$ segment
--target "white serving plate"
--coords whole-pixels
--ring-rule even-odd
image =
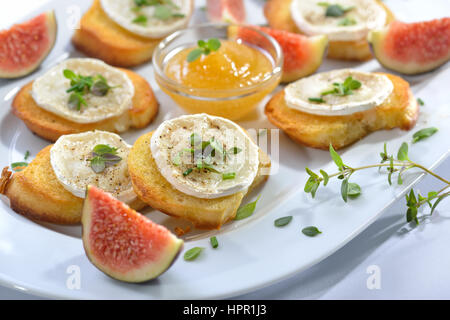
[[[328,187],[319,189],[315,200],[302,191],[306,180],[305,165],[316,171],[322,168],[329,172],[336,172],[327,152],[298,146],[280,132],[279,159],[272,158],[273,168],[278,168],[277,173],[271,176],[266,184],[251,194],[245,201],[253,199],[260,193],[261,199],[253,216],[245,220],[228,224],[217,232],[194,232],[186,238],[185,250],[195,246],[206,248],[201,256],[191,263],[179,258],[172,267],[157,280],[141,285],[122,283],[109,278],[94,267],[85,256],[80,236],[81,228],[77,226],[67,227],[33,222],[13,212],[4,196],[0,198],[0,284],[37,295],[58,298],[103,299],[203,299],[231,297],[263,287],[302,271],[329,256],[356,236],[382,214],[384,210],[421,178],[420,172],[408,174],[403,185],[388,187],[386,176],[374,170],[354,174],[353,181],[359,183],[363,189],[362,196],[346,204],[341,200],[338,182],[332,180]],[[398,130],[376,132],[340,152],[345,162],[352,166],[378,162],[383,143],[387,141],[390,152],[395,154],[403,141],[410,142],[413,133],[422,128],[436,126],[440,131],[425,142],[410,146],[410,158],[430,168],[434,168],[450,154],[449,97],[450,68],[448,64],[434,72],[419,76],[406,78],[411,84],[415,95],[426,101],[416,127],[409,132]],[[40,69],[28,77],[12,81],[0,81],[0,140],[1,168],[22,159],[27,149],[34,155],[48,143],[32,134],[10,111],[11,101],[20,87],[63,59],[81,55],[70,45],[72,14],[78,10],[70,1],[52,1],[30,16],[48,9],[55,9],[59,24],[57,44]],[[385,1],[400,19],[408,21],[431,19],[450,11],[450,5],[446,0],[438,1],[431,6],[418,1]],[[146,129],[124,134],[125,140],[132,143],[142,134],[156,128],[162,121],[185,113],[158,88],[154,80],[151,64],[134,69],[149,80],[161,104],[160,112],[156,120]],[[320,71],[346,67],[353,67],[366,71],[386,71],[375,61],[364,63],[350,63],[327,60],[321,67]],[[262,105],[253,118],[239,123],[246,128],[274,128],[265,118]],[[250,23],[263,23],[262,0],[246,1]],[[147,217],[173,228],[175,222],[159,212],[146,210]],[[81,289],[74,289],[69,285],[72,265],[80,268]],[[286,228],[275,228],[272,223],[276,218],[293,214],[294,220]],[[316,225],[324,233],[314,238],[308,238],[301,233],[302,227]],[[192,24],[206,21],[205,13],[199,9],[203,2],[198,1]],[[210,249],[209,238],[213,233],[219,238],[220,246],[217,250]],[[79,0],[76,5],[83,12],[89,7],[90,0]]]

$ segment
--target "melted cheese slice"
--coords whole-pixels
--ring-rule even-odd
[[[59,138],[52,147],[50,151],[50,161],[55,174],[59,182],[70,192],[75,196],[81,198],[85,198],[86,189],[88,185],[94,185],[110,193],[123,202],[129,203],[136,199],[136,195],[133,190],[130,176],[128,175],[127,159],[131,146],[124,142],[121,137],[116,134],[103,131],[92,131],[78,134],[64,135]],[[99,173],[95,173],[90,165],[90,161],[94,147],[99,144],[105,144],[117,148],[117,155],[123,159],[112,166],[107,166],[103,172]]]
[[[326,16],[327,7],[318,4],[325,2],[320,0],[293,0],[291,4],[291,15],[294,21],[301,32],[307,35],[327,35],[330,41],[355,41],[365,39],[370,30],[383,27],[386,23],[387,15],[385,9],[374,0],[332,0],[326,2],[332,5],[337,4],[344,8],[354,7],[343,15],[338,17]],[[345,18],[353,20],[356,23],[352,25],[340,25]]]
[[[256,176],[259,165],[259,148],[248,136],[242,128],[229,120],[204,114],[183,116],[163,122],[154,133],[151,140],[150,148],[158,168],[165,179],[176,189],[186,194],[200,198],[217,198],[233,194],[246,189],[251,185]],[[216,172],[212,172],[206,169],[196,169],[196,162],[202,160],[201,142],[198,141],[195,148],[191,146],[191,137],[193,133],[201,137],[201,141],[214,141],[226,152],[225,156],[216,150],[214,156],[207,161]],[[234,179],[224,179],[222,174],[234,174]],[[207,146],[202,154],[206,156],[212,152]],[[235,147],[242,151],[235,154],[233,151]],[[195,149],[194,154],[190,153],[190,149]]]
[[[134,86],[126,73],[116,68],[112,67],[97,59],[83,58],[76,58],[67,60],[54,67],[33,82],[31,94],[37,105],[46,110],[73,122],[80,123],[91,123],[101,121],[113,117],[121,116],[127,113],[132,106],[132,99],[134,95]],[[91,76],[102,75],[112,87],[105,96],[96,96],[90,93],[85,93],[83,96],[88,106],[81,105],[81,110],[70,109],[68,104],[70,93],[65,92],[71,87],[70,80],[64,77],[63,72],[64,69],[70,69],[78,75],[87,76]]]
[[[158,7],[154,5],[148,6],[141,6],[138,11],[134,0],[101,0],[101,6],[109,18],[125,29],[135,34],[148,38],[158,39],[166,36],[177,30],[185,28],[189,22],[193,7],[193,0],[177,0],[165,1],[174,5],[166,4],[165,6],[171,9],[171,13],[183,15],[185,16],[171,17],[165,20],[160,19],[155,17],[155,11]],[[137,23],[132,21],[140,16],[144,16],[147,21],[143,23]]]
[[[285,101],[288,107],[312,114],[327,116],[332,116],[347,115],[367,110],[377,106],[384,102],[393,91],[393,84],[386,76],[373,73],[369,73],[348,69],[342,69],[317,74],[297,81],[288,85],[285,89]],[[322,97],[320,93],[333,89],[333,83],[343,83],[347,77],[351,77],[355,80],[361,81],[361,88],[354,90],[351,95],[340,96],[331,94],[322,96],[324,102],[318,103],[310,101],[309,98]]]

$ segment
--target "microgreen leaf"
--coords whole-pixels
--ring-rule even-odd
[[[194,247],[185,252],[184,256],[184,260],[187,261],[191,261],[196,259],[200,254],[203,250],[205,248],[199,247]]]
[[[438,129],[434,127],[429,127],[431,128],[426,128],[418,131],[413,135],[413,139],[412,143],[415,143],[419,141],[427,138],[435,134],[438,130]]]
[[[224,180],[228,180],[235,179],[236,174],[235,172],[231,172],[229,173],[223,173],[222,175],[222,179]]]
[[[197,48],[189,52],[188,57],[187,55],[187,60],[188,62],[192,62],[199,58],[203,53],[203,49],[199,48]]]
[[[258,198],[253,202],[247,204],[243,206],[238,209],[235,218],[235,220],[241,220],[247,218],[253,214],[255,210],[257,202],[259,201],[260,197],[259,195]]]
[[[329,178],[328,174],[324,170],[320,170],[321,175],[322,174],[324,181],[323,179],[324,183],[324,187],[325,186],[328,184]]]
[[[341,194],[344,201],[347,202],[349,188],[348,185],[348,178],[347,178],[343,180],[341,186]]]
[[[349,182],[348,185],[348,191],[347,193],[349,198],[354,198],[358,197],[361,193],[361,188],[358,184]]]
[[[409,160],[408,159],[408,144],[405,142],[404,141],[398,151],[397,158],[398,160],[403,161]]]
[[[95,173],[100,173],[104,171],[108,166],[112,166],[116,164],[123,159],[117,155],[117,148],[104,144],[97,144],[93,149],[92,153],[93,157],[89,159],[91,168]]]
[[[322,233],[317,227],[313,226],[309,226],[302,229],[302,233],[307,236],[312,237],[317,236],[317,235]]]
[[[148,21],[148,18],[144,15],[141,15],[137,16],[134,20],[133,18],[132,23],[146,25]]]
[[[417,98],[417,101],[420,106],[423,106],[425,104],[423,100],[421,98]]]
[[[187,60],[188,62],[192,62],[199,58],[202,55],[207,55],[211,53],[211,51],[216,51],[220,49],[221,45],[221,43],[219,39],[215,38],[211,38],[206,41],[200,39],[197,43],[198,47],[189,52],[187,56]]]
[[[210,238],[210,241],[212,248],[216,249],[219,245],[217,238],[214,236]]]
[[[13,162],[15,163],[11,163],[11,167],[14,171],[18,172],[22,170],[24,166],[25,167],[29,165],[28,164],[27,162]]]
[[[90,160],[90,164],[92,169],[95,173],[100,173],[104,171],[106,167],[106,164],[104,160],[100,156],[96,156]]]
[[[277,227],[281,227],[285,226],[290,223],[293,218],[293,216],[287,216],[279,218],[274,221],[274,225]]]
[[[330,142],[329,149],[329,150],[331,157],[339,169],[340,170],[342,171],[344,165],[342,160],[338,153],[335,151],[331,143]]]
[[[113,154],[117,154],[117,150],[119,150],[115,147],[112,147],[108,145],[104,144],[99,144],[95,146],[93,150],[96,154],[101,155],[108,153]]]
[[[312,97],[307,99],[311,102],[322,103],[323,103],[326,101],[321,98],[318,98]]]
[[[356,25],[357,23],[355,19],[348,17],[346,17],[342,19],[338,22],[338,26],[347,26]]]
[[[450,195],[450,193],[446,193],[438,197],[436,201],[434,203],[431,209],[430,215],[433,214],[434,211],[437,206],[442,200]]]

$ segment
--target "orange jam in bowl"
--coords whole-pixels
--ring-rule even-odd
[[[277,42],[267,34],[250,27],[209,24],[194,27],[176,32],[163,40],[155,51],[153,58],[156,80],[160,87],[165,92],[179,105],[190,113],[206,113],[234,120],[240,119],[255,109],[264,98],[279,84],[281,76],[283,59],[281,50]],[[212,51],[207,55],[202,55],[193,61],[188,62],[188,54],[196,48],[198,40],[207,40],[213,38],[220,39],[221,45],[217,51]]]

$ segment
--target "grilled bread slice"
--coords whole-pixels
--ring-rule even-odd
[[[121,69],[126,72],[135,87],[135,94],[132,101],[133,105],[129,110],[127,115],[109,118],[98,122],[84,124],[73,122],[52,113],[38,106],[35,102],[31,95],[32,85],[32,81],[24,86],[18,93],[12,103],[12,113],[24,121],[28,128],[39,136],[53,142],[57,140],[61,135],[77,133],[95,130],[100,130],[113,132],[124,131],[123,125],[138,128],[142,128],[148,125],[155,117],[158,111],[158,103],[150,86],[144,78],[129,70]]]
[[[93,4],[89,10],[85,13],[81,19],[79,29],[76,30],[72,38],[72,42],[77,49],[89,56],[100,59],[111,65],[122,67],[129,67],[136,66],[152,59],[153,51],[162,39],[149,39],[132,33],[120,26],[108,17],[101,7],[100,0],[94,0]]]
[[[145,202],[154,208],[172,216],[185,219],[191,221],[197,228],[206,229],[218,229],[224,224],[234,218],[239,207],[243,199],[247,192],[243,191],[224,197],[213,199],[203,199],[194,197],[183,193],[173,187],[160,173],[152,156],[150,148],[150,141],[153,131],[140,137],[135,143],[130,152],[128,159],[128,166],[135,193]],[[260,150],[259,156],[260,160],[259,172],[248,191],[267,180],[268,176],[262,174],[262,168],[270,168],[270,158]]]
[[[21,171],[12,174],[7,167],[3,169],[2,175],[0,179],[0,193],[5,195],[9,198],[11,208],[16,212],[29,218],[40,221],[61,224],[75,224],[80,223],[83,203],[83,199],[75,196],[64,188],[57,179],[50,162],[50,150],[52,146],[51,144],[40,151],[29,165]],[[130,206],[137,211],[143,208],[147,205],[137,198]]]
[[[295,141],[299,143],[310,147],[322,149],[329,149],[330,142],[335,149],[340,149],[357,141],[374,131],[385,129],[400,128],[404,130],[409,130],[415,125],[419,112],[419,106],[411,91],[408,83],[400,77],[388,74],[384,74],[392,81],[394,87],[393,91],[389,97],[380,105],[374,108],[365,111],[343,116],[323,116],[306,113],[295,109],[290,108],[286,105],[284,97],[284,90],[277,93],[268,103],[265,108],[265,112],[270,122],[280,128]]]
[[[367,39],[356,41],[329,41],[328,52],[327,56],[332,59],[364,61],[373,58]],[[270,27],[296,33],[301,33],[291,16],[291,10],[290,8],[292,0],[268,0],[264,8],[264,14],[268,22]],[[387,15],[387,19],[386,24],[388,24],[395,19],[394,15],[382,1],[376,0],[386,11]]]

